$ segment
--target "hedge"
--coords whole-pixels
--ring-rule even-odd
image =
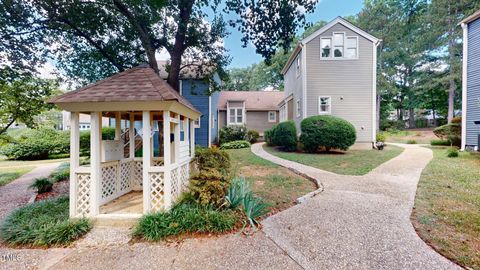
[[[300,141],[303,145],[305,151],[310,152],[315,152],[322,146],[326,151],[330,151],[330,149],[335,149],[346,150],[356,142],[356,131],[353,125],[347,121],[341,118],[329,115],[319,115],[317,116],[312,116],[304,119],[301,123],[301,132]]]
[[[295,151],[297,148],[297,144],[298,142],[296,129],[295,124],[293,121],[284,121],[286,122],[279,123],[275,128],[273,132],[273,144],[282,148],[282,150],[287,151]]]

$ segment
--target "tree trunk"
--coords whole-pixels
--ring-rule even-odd
[[[414,108],[409,108],[409,128],[414,128],[416,127],[414,115]]]
[[[13,117],[8,124],[4,127],[0,129],[0,135],[1,135],[6,132],[11,125],[15,122],[16,117]]]
[[[167,81],[175,90],[179,91],[179,83],[180,71],[182,56],[185,50],[186,46],[186,35],[188,23],[189,23],[193,7],[194,1],[189,0],[180,1],[178,5],[180,7],[179,14],[178,28],[175,36],[175,40],[174,44],[173,49],[169,51],[170,56],[171,60],[171,65]]]
[[[454,68],[455,54],[455,29],[456,25],[453,23],[450,4],[449,5],[448,10],[449,14],[448,25],[449,23],[448,40],[449,62],[450,69],[449,72],[450,77],[449,82],[449,88],[448,109],[448,113],[447,118],[449,123],[451,122],[454,116],[454,108],[455,94],[456,88],[454,76],[455,72],[453,66]]]

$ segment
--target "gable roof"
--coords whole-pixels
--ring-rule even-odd
[[[264,111],[277,110],[279,109],[278,105],[284,97],[284,91],[221,91],[218,106],[218,110],[227,110],[227,101],[244,101],[246,110],[257,111]]]
[[[324,26],[305,38],[300,41],[296,47],[294,51],[289,58],[286,64],[282,70],[282,74],[285,74],[288,69],[293,62],[296,57],[300,52],[305,44],[309,42],[328,30],[336,24],[340,24],[374,43],[375,44],[379,43],[381,40],[371,35],[343,18],[339,16],[333,20],[328,23]]]
[[[196,108],[187,100],[176,91],[172,87],[156,74],[154,70],[147,65],[141,65],[116,74],[103,80],[94,83],[76,90],[60,95],[49,100],[49,103],[59,104],[64,103],[103,102],[123,102],[146,101],[176,101],[189,108],[197,112]]]
[[[468,24],[480,18],[480,10],[477,11],[460,22],[459,24]]]

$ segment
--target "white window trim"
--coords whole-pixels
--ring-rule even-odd
[[[227,124],[230,125],[241,125],[245,124],[245,108],[243,107],[228,107],[227,114]],[[233,109],[235,110],[235,122],[231,122],[230,119],[230,110]],[[238,113],[237,115],[238,109],[241,109],[242,111],[242,122],[238,122]]]
[[[276,122],[277,118],[277,114],[276,111],[269,111],[268,114],[268,122]],[[273,113],[274,117],[273,121],[270,117],[271,113]]]
[[[198,119],[193,121],[194,128],[200,128],[201,126],[201,115]]]
[[[359,58],[360,47],[359,44],[359,36],[347,36],[346,32],[332,32],[332,36],[326,36],[320,37],[320,58],[321,60],[330,61],[341,61],[358,60]],[[337,34],[343,34],[344,36],[343,49],[343,56],[341,57],[334,57],[334,47],[335,49],[334,42],[334,35]],[[357,50],[356,57],[350,58],[345,57],[345,53],[347,48],[347,46],[346,42],[348,38],[356,38],[357,42],[357,46],[356,48]],[[321,40],[324,39],[330,39],[331,41],[331,49],[330,56],[328,57],[322,57],[322,53]]]
[[[331,114],[332,106],[332,101],[331,96],[319,96],[318,99],[318,114],[321,115],[326,115]],[[321,101],[319,101],[323,98],[328,98],[329,103],[328,104],[328,112],[325,112],[321,111]]]
[[[301,116],[301,107],[299,106],[301,103],[300,99],[297,99],[296,104],[295,102],[296,110],[296,116],[299,117]]]

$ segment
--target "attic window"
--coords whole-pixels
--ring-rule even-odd
[[[331,45],[332,41],[331,38],[322,38],[321,41],[321,57],[324,58],[329,58],[331,54]]]
[[[320,42],[321,52],[321,58],[326,60],[331,59],[358,59],[358,36],[346,36],[345,33],[333,33],[333,37],[322,37]]]

